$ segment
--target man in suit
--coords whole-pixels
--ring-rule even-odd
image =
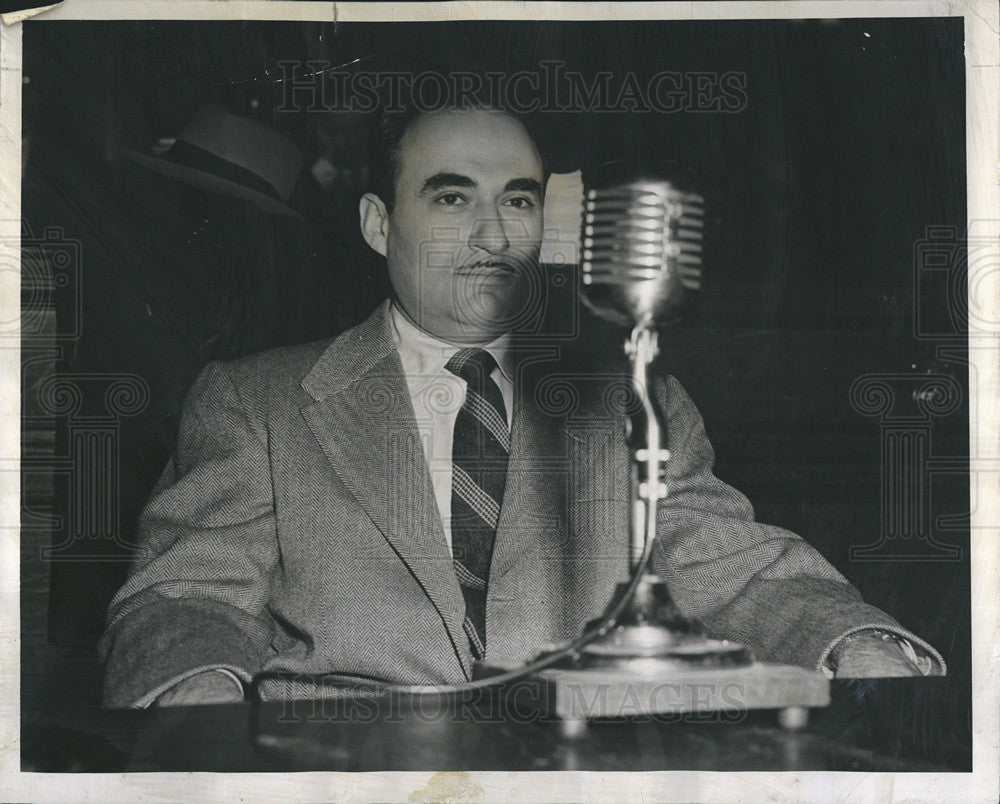
[[[339,674],[409,683],[442,683],[468,679],[475,661],[524,662],[546,643],[571,637],[602,610],[627,570],[628,456],[608,374],[591,367],[566,368],[556,348],[517,339],[518,324],[533,311],[532,283],[538,276],[545,174],[537,146],[520,121],[500,111],[477,109],[402,116],[385,130],[385,159],[374,170],[375,187],[360,202],[361,227],[368,244],[386,258],[393,295],[368,320],[330,342],[281,349],[206,368],[188,395],[173,457],[143,513],[132,575],[111,604],[102,649],[107,665],[105,702],[113,707],[240,700],[255,673]],[[701,618],[712,635],[744,642],[762,658],[853,676],[944,672],[940,654],[862,598],[815,550],[793,533],[755,523],[747,499],[712,476],[713,454],[699,415],[679,384],[669,377],[653,388],[666,417],[669,438],[668,495],[660,510],[653,566],[685,613]],[[271,685],[270,696],[309,694],[308,685]]]

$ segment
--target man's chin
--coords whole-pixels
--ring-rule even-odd
[[[451,322],[442,336],[446,340],[456,343],[470,344],[475,343],[481,344],[490,342],[516,328],[524,317],[517,312],[487,308],[473,311],[463,310],[460,318]]]
[[[522,283],[508,277],[492,276],[478,278],[473,282],[463,283],[454,306],[454,320],[467,330],[500,335],[516,327],[524,317],[528,296]]]

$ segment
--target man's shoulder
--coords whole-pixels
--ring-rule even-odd
[[[299,385],[322,358],[347,355],[364,349],[364,344],[356,344],[359,335],[376,326],[380,310],[378,309],[363,321],[332,336],[309,342],[272,348],[225,361],[220,364],[234,380],[248,379],[266,385],[274,383]]]
[[[230,376],[236,379],[244,377],[260,378],[273,376],[280,379],[300,381],[320,357],[340,335],[310,342],[272,348],[220,362]]]
[[[202,375],[226,381],[251,408],[260,408],[262,412],[292,405],[297,407],[317,397],[315,384],[317,374],[323,377],[340,373],[356,376],[357,364],[372,347],[370,335],[372,331],[380,329],[381,306],[366,319],[336,335],[307,343],[276,347],[224,361],[214,361],[204,371]]]
[[[189,409],[214,408],[229,395],[233,395],[253,419],[270,418],[279,411],[296,409],[309,400],[301,385],[302,380],[335,338],[327,338],[307,343],[272,348],[231,359],[212,361],[205,366],[188,394],[185,404]]]

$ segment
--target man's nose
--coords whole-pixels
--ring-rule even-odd
[[[501,217],[496,209],[482,211],[474,221],[469,239],[470,246],[481,249],[492,254],[497,254],[506,250],[509,246],[509,241]]]

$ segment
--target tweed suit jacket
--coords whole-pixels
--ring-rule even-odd
[[[130,577],[111,604],[100,648],[106,663],[105,705],[144,706],[172,684],[210,667],[226,668],[246,681],[263,670],[295,675],[333,673],[410,683],[449,683],[469,678],[473,662],[463,629],[464,601],[452,564],[399,357],[391,341],[387,302],[365,322],[330,342],[284,348],[205,368],[185,402],[174,454],[140,517],[137,549]],[[519,355],[508,477],[489,575],[486,623],[488,661],[524,661],[547,642],[572,637],[606,606],[616,583],[627,577],[628,455],[623,435],[622,382],[617,375],[563,371],[550,348]],[[683,611],[702,619],[714,636],[742,641],[764,659],[816,668],[841,635],[870,625],[894,630],[933,650],[861,597],[808,543],[789,531],[756,523],[748,500],[712,475],[714,456],[697,411],[675,379],[665,377],[654,389],[666,416],[670,451],[667,499],[661,507],[653,563]],[[265,696],[316,694],[309,684],[293,682],[260,688]]]

